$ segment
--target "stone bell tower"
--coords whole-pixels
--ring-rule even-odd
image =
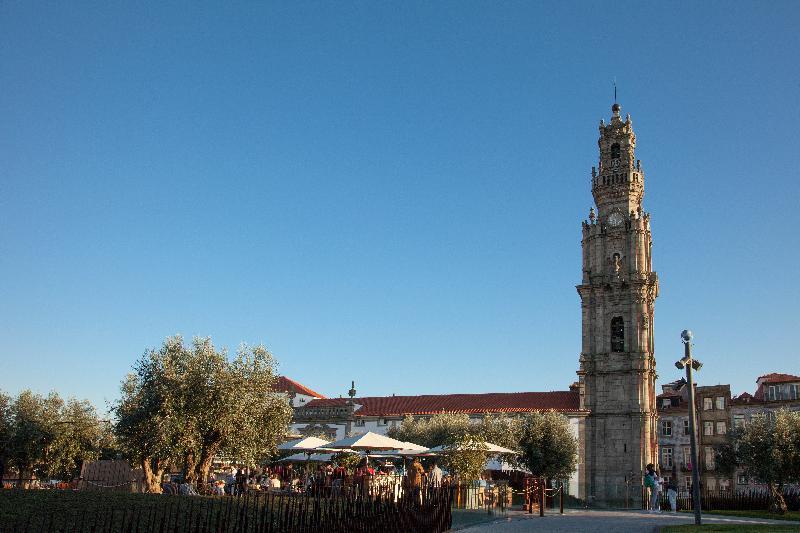
[[[641,501],[640,489],[644,467],[649,462],[657,463],[655,368],[653,337],[654,301],[658,294],[658,277],[652,269],[650,215],[642,210],[644,191],[644,171],[635,156],[636,139],[629,115],[622,121],[619,104],[614,103],[609,125],[601,120],[599,128],[599,166],[592,169],[592,192],[597,209],[591,208],[588,220],[582,223],[582,280],[577,289],[581,299],[582,321],[582,345],[579,374],[581,407],[591,412],[581,427],[584,459],[581,494],[598,506],[638,505]]]

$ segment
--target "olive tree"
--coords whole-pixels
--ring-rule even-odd
[[[209,338],[195,338],[190,346],[186,346],[179,335],[167,339],[159,350],[151,350],[143,355],[122,385],[122,397],[113,409],[117,417],[115,433],[125,451],[141,465],[145,473],[148,491],[159,492],[161,476],[168,467],[181,465],[187,480],[205,482],[214,456],[221,453],[252,464],[270,455],[280,439],[287,433],[292,410],[284,395],[273,391],[276,375],[276,364],[270,353],[262,346],[250,347],[242,345],[233,359],[229,358],[225,350],[217,350]]]
[[[578,445],[577,440],[569,426],[569,420],[564,416],[554,411],[547,411],[528,414],[522,420],[520,431],[520,449],[521,453],[519,460],[533,475],[543,477],[547,479],[566,479],[575,471],[577,465]]]
[[[65,402],[55,391],[43,397],[26,389],[13,398],[0,393],[0,460],[4,468],[11,465],[17,469],[19,480],[25,487],[33,477],[69,479],[76,475],[83,461],[95,459],[100,455],[103,443],[104,426],[90,402],[71,399]]]
[[[496,444],[514,450],[519,448],[521,420],[503,415],[484,414],[480,420],[471,421],[467,414],[440,413],[427,418],[416,418],[409,416],[404,419],[400,426],[391,427],[388,433],[391,437],[429,447],[442,445],[450,448],[442,455],[442,463],[450,470],[457,474],[461,480],[474,480],[479,478],[489,454],[486,450],[486,443]],[[502,455],[505,461],[516,465],[516,456],[512,454]]]
[[[506,416],[485,413],[479,421],[471,421],[468,414],[440,413],[427,418],[416,418],[408,415],[399,426],[395,426],[389,429],[388,433],[391,437],[429,447],[450,444],[461,441],[469,437],[483,442],[488,442],[512,449],[517,449],[519,442],[520,419]]]
[[[133,370],[122,383],[120,399],[113,405],[112,410],[116,418],[114,433],[120,447],[126,456],[142,468],[147,492],[161,493],[161,479],[165,471],[175,464],[180,452],[186,422],[180,410],[181,399],[178,390],[181,365],[176,363],[182,358],[183,344],[179,338],[168,338],[160,349],[147,351],[135,364]]]
[[[768,486],[771,497],[770,512],[782,515],[788,510],[783,496],[784,486],[788,483],[800,482],[800,413],[780,409],[773,418],[753,418],[746,426],[735,429],[729,433],[726,443],[716,448],[716,467],[718,471],[731,474],[740,468],[742,474]]]
[[[412,416],[406,416],[400,425],[390,428],[387,434],[392,438],[421,445],[430,448],[435,446],[451,444],[461,440],[470,435],[470,421],[467,414],[440,413],[428,418],[416,418]]]
[[[485,465],[488,455],[486,444],[482,439],[467,435],[455,439],[455,442],[450,443],[442,455],[442,461],[445,467],[451,472],[457,476],[458,481],[467,483],[479,479],[485,468]]]
[[[4,478],[8,461],[9,443],[11,435],[12,414],[11,413],[11,398],[0,390],[0,481]]]
[[[71,398],[62,405],[55,435],[49,447],[44,469],[49,477],[60,479],[70,479],[78,474],[84,461],[91,461],[99,458],[104,448],[108,447],[108,440],[110,429],[107,421],[101,420],[94,406],[86,400],[79,400]]]

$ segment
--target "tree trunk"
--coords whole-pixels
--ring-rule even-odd
[[[145,485],[147,493],[161,494],[162,490],[161,481],[165,467],[160,461],[147,457],[140,461],[144,475]]]
[[[33,470],[30,468],[20,467],[18,475],[18,488],[29,489],[31,486],[31,482],[33,475]]]
[[[770,513],[784,515],[787,511],[787,506],[783,494],[783,486],[773,483],[769,483],[769,488],[771,499],[770,507],[769,509]]]
[[[205,485],[208,481],[208,474],[214,457],[219,452],[220,444],[218,441],[203,448],[200,458],[196,465],[196,474],[200,484]]]
[[[185,481],[189,483],[195,483],[197,474],[196,470],[197,466],[196,454],[192,451],[187,451],[184,456],[184,461],[183,476]]]

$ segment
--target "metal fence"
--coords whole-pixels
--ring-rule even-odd
[[[76,491],[58,491],[49,497],[66,499],[67,508],[51,510],[48,505],[30,505],[30,497],[43,492],[19,489],[3,490],[0,498],[9,499],[0,505],[14,506],[16,497],[20,506],[29,505],[29,510],[10,516],[0,516],[0,531],[27,532],[153,532],[223,532],[227,533],[316,532],[337,533],[378,531],[382,533],[428,532],[435,533],[446,531],[451,527],[451,504],[454,491],[451,487],[398,488],[390,493],[355,489],[338,493],[318,494],[250,491],[239,496],[182,496],[119,494],[103,502],[96,492],[89,495]],[[76,503],[70,506],[69,497]]]
[[[701,490],[701,507],[703,511],[726,510],[768,510],[771,500],[769,492],[763,489],[735,490]],[[790,511],[800,511],[800,489],[791,488],[784,491],[784,498]],[[691,491],[681,491],[677,493],[676,506],[678,511],[693,510],[693,499]],[[671,509],[669,500],[666,491],[662,491],[659,496],[659,507],[663,512]],[[648,501],[645,489],[643,495],[644,509]]]

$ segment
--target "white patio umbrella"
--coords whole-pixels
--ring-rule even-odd
[[[298,453],[280,460],[278,462],[328,462],[332,460],[334,454],[326,454],[322,453],[314,454]]]
[[[524,467],[515,467],[506,462],[501,460],[497,458],[491,458],[486,461],[484,468],[486,470],[511,471],[516,471],[523,472],[529,474],[531,473]]]
[[[306,438],[297,439],[286,442],[278,446],[278,450],[285,451],[312,451],[321,446],[329,444],[330,442],[316,437],[304,437]]]
[[[424,451],[428,451],[428,448],[427,448],[423,446],[412,443],[411,442],[403,441],[404,445],[405,445],[403,449],[404,450],[416,451],[420,452]]]
[[[486,452],[492,454],[501,454],[508,453],[517,454],[518,452],[487,442],[482,444]],[[454,450],[463,449],[463,445],[439,445],[427,451],[432,454],[446,452]]]
[[[325,444],[325,448],[343,449],[347,448],[355,450],[395,450],[406,449],[409,444],[389,437],[372,432],[345,438],[330,444]]]
[[[428,449],[424,448],[422,450],[408,449],[377,451],[370,454],[379,457],[407,457],[421,455],[426,453]]]

